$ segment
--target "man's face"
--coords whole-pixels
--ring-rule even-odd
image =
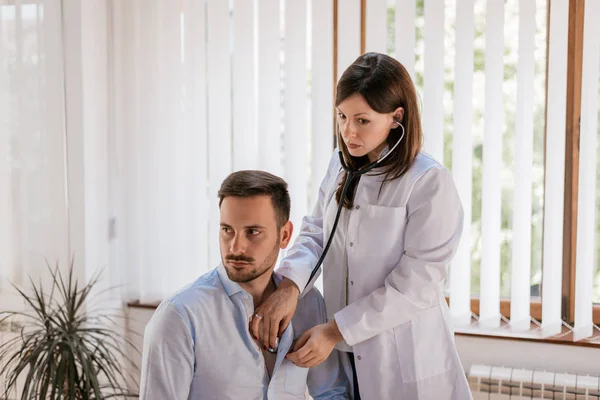
[[[240,283],[247,283],[272,270],[277,260],[279,249],[287,247],[291,234],[291,222],[284,225],[281,230],[278,229],[275,211],[270,196],[262,195],[250,197],[224,197],[220,209],[220,233],[219,237],[221,257],[229,278],[233,281]]]

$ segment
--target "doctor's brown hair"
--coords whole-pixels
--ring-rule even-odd
[[[385,181],[393,180],[403,175],[411,165],[422,148],[422,131],[420,115],[415,87],[409,74],[402,64],[395,59],[384,54],[370,52],[360,56],[344,72],[337,85],[335,106],[339,106],[345,99],[357,93],[361,95],[376,113],[390,113],[401,107],[405,110],[401,122],[405,129],[405,136],[394,152],[379,165],[377,174],[386,176]],[[368,156],[358,157],[351,156],[337,128],[337,141],[340,148],[348,165],[355,170],[369,164]],[[349,187],[347,195],[343,201],[345,207],[350,209],[353,205],[353,201],[358,179],[355,178]],[[390,149],[397,143],[402,133],[401,127],[395,129],[391,129],[386,141]],[[336,192],[336,198],[339,205],[342,189],[348,177],[346,172]]]
[[[276,217],[278,230],[289,220],[291,202],[286,181],[281,178],[264,171],[254,170],[244,170],[232,173],[224,180],[218,192],[219,202],[219,208],[225,197],[252,197],[262,195],[270,196]]]

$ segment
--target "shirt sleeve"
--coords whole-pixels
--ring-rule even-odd
[[[311,281],[310,285],[306,286],[313,269],[321,256],[324,247],[323,230],[323,219],[325,210],[328,200],[326,192],[331,180],[336,178],[340,166],[337,148],[330,160],[327,172],[320,185],[317,201],[311,215],[308,215],[303,218],[298,236],[277,270],[279,274],[293,281],[298,287],[302,295],[305,295],[313,286],[321,271],[321,267]]]
[[[194,370],[194,347],[188,319],[180,314],[175,305],[167,301],[161,304],[153,316],[145,329],[143,349],[140,391],[140,400],[161,400],[165,399],[184,400],[188,398]]]
[[[399,262],[385,280],[384,285],[370,294],[347,306],[335,314],[335,319],[346,342],[351,346],[364,341],[378,334],[412,320],[420,311],[440,305],[440,288],[447,274],[446,269],[457,249],[463,229],[463,211],[457,191],[450,173],[446,168],[430,168],[415,183],[407,204],[407,222],[404,235],[404,250]]]

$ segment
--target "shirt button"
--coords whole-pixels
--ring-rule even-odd
[[[349,247],[351,247],[355,246],[354,245],[353,241],[352,243],[351,241],[349,245],[351,246]]]
[[[360,360],[361,360],[361,356],[357,356],[357,359]]]
[[[353,281],[349,282],[352,284],[350,285],[353,285]]]
[[[357,210],[361,209],[360,208],[360,205],[356,205],[355,208]]]

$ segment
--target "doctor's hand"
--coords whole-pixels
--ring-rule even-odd
[[[249,331],[256,340],[262,341],[265,348],[276,348],[276,338],[281,336],[291,321],[297,306],[299,295],[299,290],[295,283],[288,278],[284,278],[275,292],[270,295],[260,306],[255,309],[254,315],[250,321]]]
[[[300,336],[293,348],[293,352],[289,353],[286,357],[296,365],[300,367],[307,368],[317,366],[326,360],[332,351],[336,343],[343,339],[336,322],[333,320],[325,324],[318,325],[310,329]]]

